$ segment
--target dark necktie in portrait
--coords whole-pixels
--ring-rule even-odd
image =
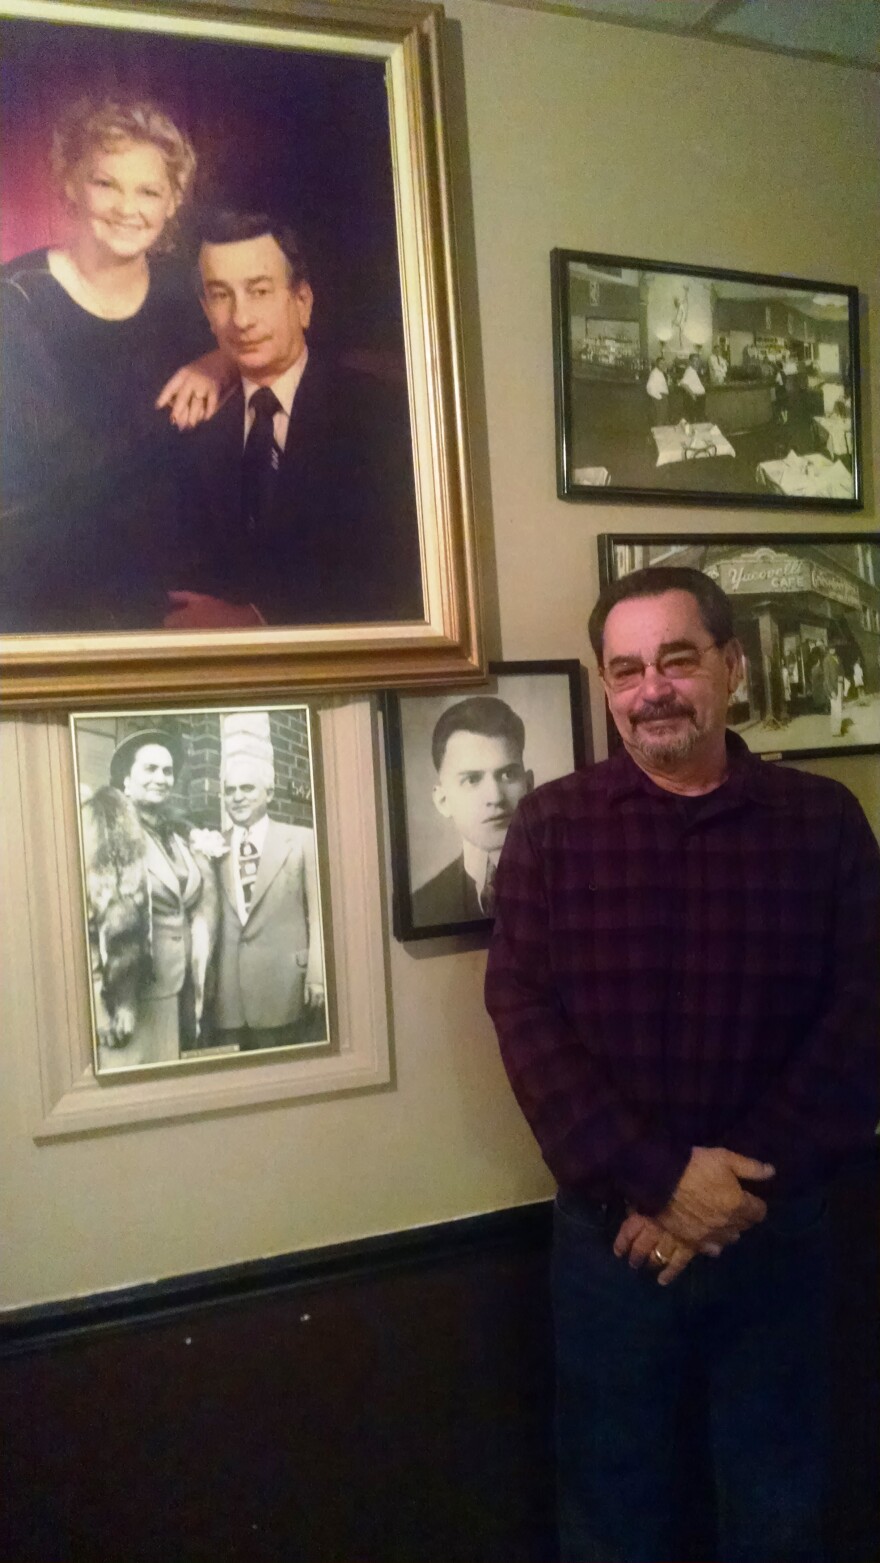
[[[282,410],[280,401],[270,387],[262,386],[255,391],[249,402],[249,410],[253,415],[253,421],[244,447],[242,477],[242,520],[248,535],[252,538],[260,536],[268,520],[271,508],[273,484],[278,471],[281,453],[275,441],[274,420],[276,413]]]

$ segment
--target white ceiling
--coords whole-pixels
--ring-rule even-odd
[[[718,40],[797,56],[836,62],[880,71],[880,0],[499,0],[532,8],[577,13],[612,23]]]

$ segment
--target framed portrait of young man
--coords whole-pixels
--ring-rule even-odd
[[[0,30],[5,76],[0,121],[4,148],[0,288],[0,637],[7,705],[113,705],[123,696],[206,694],[444,682],[483,677],[446,158],[440,9],[425,5],[293,4],[275,18],[222,3],[208,11],[77,5],[64,0],[1,0]]]
[[[520,799],[539,784],[564,775],[587,762],[583,670],[576,660],[490,663],[490,684],[472,692],[465,689],[434,694],[387,694],[384,703],[386,759],[392,857],[394,934],[402,941],[487,929],[493,916],[495,872],[512,815]]]

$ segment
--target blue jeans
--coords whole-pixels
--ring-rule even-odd
[[[825,1201],[817,1194],[781,1201],[767,1219],[714,1259],[699,1255],[672,1285],[661,1289],[650,1266],[634,1271],[611,1251],[624,1209],[587,1204],[560,1192],[555,1210],[553,1280],[557,1359],[557,1435],[561,1563],[677,1563],[683,1554],[676,1498],[684,1477],[679,1440],[684,1386],[698,1376],[709,1418],[703,1432],[714,1476],[718,1538],[717,1563],[823,1563],[821,1538],[826,1458],[826,1371],[829,1246]]]

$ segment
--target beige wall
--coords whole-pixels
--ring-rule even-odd
[[[463,287],[492,653],[514,658],[589,656],[583,620],[597,586],[596,535],[608,530],[836,530],[831,517],[763,517],[759,512],[564,504],[555,498],[549,251],[557,245],[857,283],[868,300],[874,342],[863,341],[865,385],[878,358],[876,82],[869,74],[468,0],[452,0],[453,105],[468,112],[451,125],[462,219]],[[0,981],[23,1020],[2,1036],[4,1089],[0,1093],[0,1212],[3,1306],[47,1300],[497,1208],[543,1197],[552,1187],[510,1097],[481,1004],[483,951],[391,943],[390,972],[396,1078],[389,1090],[35,1146],[23,1107],[33,999],[30,971],[7,961]],[[854,789],[880,829],[880,784],[874,756],[809,767],[838,776]],[[599,693],[592,690],[597,754],[605,753]],[[868,507],[852,528],[874,526],[871,471]],[[470,190],[460,161],[467,136]],[[7,772],[3,805],[15,807]]]

